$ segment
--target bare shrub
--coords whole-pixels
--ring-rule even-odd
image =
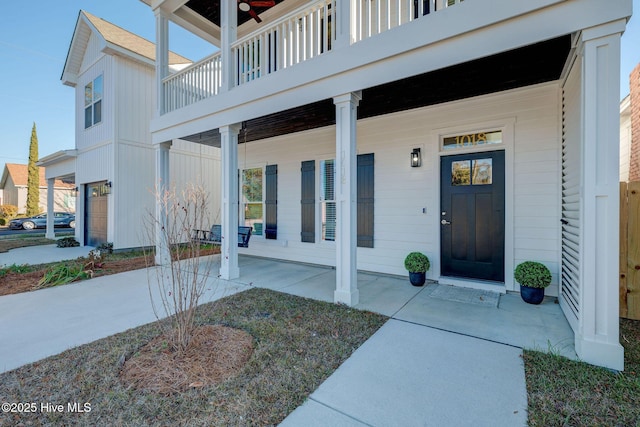
[[[149,290],[153,309],[157,319],[167,316],[171,322],[158,322],[163,328],[163,332],[169,339],[169,343],[175,351],[184,352],[193,336],[194,329],[195,311],[206,288],[211,266],[204,264],[200,257],[201,241],[191,239],[194,229],[209,229],[208,195],[202,185],[189,184],[179,193],[174,189],[156,189],[155,194],[156,203],[161,207],[156,213],[150,213],[145,228],[150,242],[159,243],[160,253],[156,254],[155,268],[147,270],[156,272],[154,276],[149,276]],[[153,288],[154,278],[158,289],[160,298],[154,297]]]

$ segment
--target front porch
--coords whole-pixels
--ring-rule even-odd
[[[516,347],[544,351],[550,351],[572,359],[577,359],[574,347],[574,335],[555,297],[547,298],[540,306],[525,304],[517,293],[495,294],[496,300],[492,300],[490,295],[477,290],[456,288],[456,294],[452,295],[441,291],[451,287],[431,282],[422,287],[413,287],[405,277],[359,271],[357,277],[360,302],[353,308],[376,312],[397,320]],[[328,302],[332,302],[335,289],[336,270],[328,267],[240,255],[239,260],[241,276],[231,281],[242,285],[266,288],[277,291]],[[216,271],[220,256],[215,257],[212,271]]]

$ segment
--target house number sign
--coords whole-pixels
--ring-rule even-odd
[[[472,147],[503,143],[502,142],[502,131],[491,131],[487,132],[482,132],[467,134],[445,137],[443,139],[443,150],[455,150]]]

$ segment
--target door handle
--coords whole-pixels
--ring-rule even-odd
[[[450,225],[451,223],[451,222],[444,219],[442,219],[441,222],[442,225]]]

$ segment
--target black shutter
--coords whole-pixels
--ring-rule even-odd
[[[277,165],[267,165],[265,173],[266,183],[265,208],[265,239],[277,239]]]
[[[357,247],[374,248],[374,153],[357,155]]]
[[[303,161],[301,169],[301,242],[315,242],[315,160]]]

